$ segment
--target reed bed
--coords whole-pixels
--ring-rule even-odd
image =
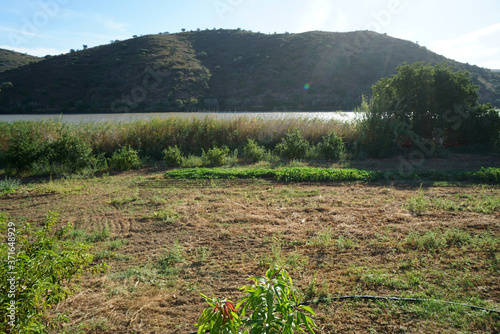
[[[250,138],[254,140],[259,144],[271,150],[287,133],[299,129],[302,133],[303,137],[313,144],[318,143],[324,135],[334,132],[344,140],[347,145],[355,140],[356,136],[355,126],[350,123],[334,120],[308,119],[299,118],[294,119],[265,120],[260,118],[240,117],[232,119],[218,119],[211,117],[191,119],[180,117],[161,118],[128,122],[102,122],[69,124],[54,120],[30,121],[22,121],[10,123],[0,123],[0,152],[8,149],[10,139],[15,137],[22,133],[31,133],[30,140],[56,140],[64,134],[79,138],[91,146],[95,154],[103,153],[109,156],[120,147],[130,147],[139,151],[141,155],[160,160],[164,149],[170,146],[177,146],[186,154],[199,154],[204,150],[217,146],[226,146],[233,150],[242,148]]]

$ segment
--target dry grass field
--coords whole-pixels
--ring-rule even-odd
[[[83,277],[76,282],[81,287],[76,293],[50,311],[51,318],[67,311],[70,320],[52,331],[56,333],[188,333],[196,330],[195,324],[205,305],[200,293],[236,299],[242,296],[238,288],[249,283],[248,278],[264,274],[270,263],[284,263],[305,301],[323,297],[361,295],[430,298],[500,309],[500,189],[498,185],[432,184],[295,183],[289,184],[268,180],[167,180],[160,169],[144,169],[137,171],[86,179],[28,180],[17,191],[0,196],[0,210],[17,222],[41,222],[49,211],[59,212],[61,225],[71,222],[76,229],[69,235],[74,241],[93,243],[94,262],[105,262],[110,266],[104,275]],[[500,330],[500,317],[496,314],[435,302],[410,303],[389,301],[350,300],[313,304],[318,333],[458,333],[491,333]]]

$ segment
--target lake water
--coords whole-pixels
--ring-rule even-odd
[[[47,120],[52,119],[70,123],[106,122],[110,121],[117,122],[130,122],[138,120],[149,120],[157,118],[179,117],[192,118],[203,118],[210,117],[220,119],[230,119],[240,117],[269,119],[269,120],[293,118],[318,119],[329,120],[334,119],[342,121],[351,121],[359,117],[359,113],[350,111],[340,112],[333,112],[320,111],[316,112],[197,112],[175,113],[131,113],[109,114],[66,114],[62,115],[52,114],[38,114],[22,115],[18,114],[10,115],[0,115],[0,122],[9,122],[33,120]]]

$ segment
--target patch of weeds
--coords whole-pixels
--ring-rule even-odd
[[[270,242],[270,252],[266,252],[261,255],[258,262],[259,267],[269,266],[270,264],[275,263],[282,267],[287,267],[293,269],[300,268],[306,266],[309,260],[308,257],[305,257],[300,254],[294,253],[287,255],[283,255],[283,243],[284,245],[283,235],[280,233],[272,236],[272,240]]]
[[[471,244],[473,242],[473,238],[470,234],[463,230],[454,228],[456,229],[447,229],[442,235],[445,244],[449,247],[455,246],[456,247],[460,247]]]
[[[162,221],[163,223],[170,224],[175,224],[178,220],[182,216],[173,209],[167,209],[165,210],[161,210],[153,212],[152,218],[158,220]]]
[[[258,258],[258,262],[257,264],[259,268],[261,268],[269,266],[270,263],[272,263],[273,259],[272,255],[266,252],[265,252]]]
[[[92,332],[96,332],[103,331],[105,332],[108,331],[111,327],[108,323],[108,319],[104,318],[92,318],[85,323],[89,326],[86,328]]]
[[[427,250],[432,251],[445,247],[445,243],[441,236],[441,233],[436,230],[435,231],[431,231],[424,233],[426,234],[422,234],[415,232],[411,232],[405,239],[405,243],[409,248],[414,249],[423,249]]]
[[[15,179],[9,178],[6,176],[4,180],[0,180],[0,193],[1,193],[5,194],[14,192],[18,189],[19,189],[21,185],[21,181]]]
[[[156,283],[158,279],[158,272],[150,265],[145,265],[147,266],[131,267],[124,271],[109,275],[112,279],[125,280],[133,278],[135,281],[139,281],[143,283]]]
[[[309,239],[306,243],[306,245],[319,248],[327,248],[332,246],[334,242],[334,234],[332,230],[328,229],[318,233],[313,237]]]
[[[344,250],[351,249],[354,247],[355,247],[356,243],[354,240],[347,238],[346,238],[342,235],[340,235],[335,242],[335,244],[340,250]]]
[[[94,260],[98,260],[97,261],[105,259],[112,259],[116,257],[117,256],[115,252],[108,250],[101,250],[94,254]]]
[[[140,198],[137,193],[132,196],[125,196],[116,198],[110,201],[110,204],[115,207],[117,207],[117,208],[136,201],[140,199]]]
[[[184,262],[184,252],[183,247],[177,240],[172,247],[172,248],[168,250],[164,253],[163,258],[156,263],[158,268],[159,273],[167,276],[176,274],[179,270],[174,266],[178,263]]]
[[[384,286],[393,289],[404,290],[408,290],[419,286],[422,280],[419,272],[409,271],[404,272],[401,276],[396,275],[387,273],[382,270],[373,269],[369,269],[360,275],[360,280],[369,286],[377,287],[378,286]]]
[[[88,234],[85,230],[81,229],[73,229],[67,233],[66,238],[69,239],[77,241],[82,241],[87,240]]]
[[[450,198],[443,199],[441,198],[432,199],[432,204],[438,209],[452,212],[465,211],[487,214],[491,214],[500,209],[500,197],[483,193],[471,195],[469,194],[458,194]]]
[[[107,294],[106,294],[108,298],[115,296],[116,296],[120,295],[124,293],[124,291],[123,289],[118,287],[113,287],[115,288],[108,288]]]
[[[106,247],[110,250],[117,250],[128,244],[128,241],[123,239],[114,239],[116,240],[109,241],[106,243]]]
[[[496,237],[493,235],[487,232],[480,235],[475,236],[474,239],[473,244],[477,249],[488,252],[496,252],[500,253],[500,238]]]
[[[199,167],[203,166],[203,161],[201,157],[193,155],[190,155],[184,159],[182,165],[182,167],[191,167],[189,168]]]
[[[413,214],[419,215],[420,214],[428,209],[430,205],[430,201],[426,198],[423,190],[420,186],[417,196],[414,196],[407,199],[404,208],[408,210]]]
[[[478,213],[491,214],[495,212],[500,210],[500,196],[496,195],[488,195],[483,193],[478,196],[474,197],[472,201],[473,204],[472,211]]]
[[[304,294],[306,300],[310,300],[316,298],[324,298],[328,297],[329,293],[329,287],[328,283],[325,278],[320,285],[317,282],[317,271],[315,271],[314,274],[313,278],[306,288],[306,290]]]
[[[489,254],[489,258],[487,261],[488,265],[488,269],[494,273],[497,273],[497,275],[500,271],[500,252],[493,252]]]
[[[208,261],[208,259],[212,254],[211,250],[209,248],[202,246],[204,247],[197,248],[195,251],[195,258],[196,264],[202,264]]]
[[[81,184],[72,180],[61,180],[54,182],[51,177],[49,182],[37,185],[34,190],[37,192],[45,193],[62,194],[66,195],[69,194],[79,194],[86,187]]]
[[[285,262],[285,266],[290,267],[288,268],[295,269],[302,268],[308,265],[309,259],[307,256],[303,256],[302,254],[293,253],[289,255],[288,255]]]
[[[500,239],[497,238],[488,233],[483,234],[481,235],[473,236],[463,230],[456,228],[443,230],[435,230],[424,233],[420,233],[412,232],[406,237],[404,242],[407,247],[411,249],[419,249],[431,251],[435,251],[440,249],[456,247],[457,248],[472,247],[482,251],[497,250],[500,243]]]
[[[235,149],[232,154],[228,154],[226,162],[226,165],[233,167],[237,166],[238,162],[238,151],[239,150]]]
[[[104,225],[101,230],[93,232],[93,233],[86,236],[86,241],[92,243],[108,240],[111,236],[111,232],[108,226],[109,225]]]
[[[159,196],[156,195],[151,197],[150,202],[153,205],[161,205],[166,203],[167,202],[166,199],[163,198]]]

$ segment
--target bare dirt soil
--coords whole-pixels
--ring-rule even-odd
[[[453,185],[433,186],[377,184],[282,184],[270,180],[198,181],[176,181],[163,179],[163,170],[144,170],[83,180],[72,179],[26,184],[17,192],[0,196],[0,210],[19,222],[28,221],[41,222],[49,211],[60,212],[61,225],[71,222],[75,226],[74,239],[94,243],[95,262],[105,261],[109,266],[108,272],[96,277],[83,277],[76,282],[82,288],[50,311],[50,317],[67,311],[70,320],[52,332],[59,333],[187,333],[196,331],[195,324],[205,305],[200,293],[236,299],[242,296],[238,288],[249,283],[248,278],[264,274],[270,262],[285,262],[294,283],[306,299],[330,296],[367,295],[380,296],[421,296],[500,309],[500,208],[496,202],[500,196],[499,185]],[[460,332],[491,333],[500,331],[500,318],[496,315],[443,304],[359,301],[345,301],[312,305],[319,333],[455,333]]]

